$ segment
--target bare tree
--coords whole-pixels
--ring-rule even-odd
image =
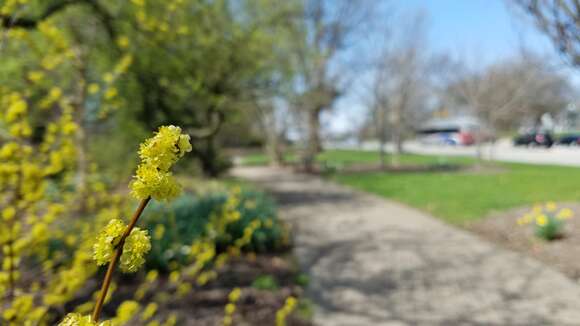
[[[580,0],[511,0],[508,2],[513,4],[531,16],[538,27],[541,30],[550,38],[557,48],[569,61],[574,66],[580,66]]]
[[[418,121],[417,115],[425,108],[425,103],[428,78],[427,73],[427,60],[425,54],[427,46],[425,36],[425,18],[422,14],[418,14],[407,22],[399,25],[397,30],[393,30],[393,34],[388,34],[376,63],[375,77],[371,89],[371,107],[380,145],[381,159],[381,166],[385,166],[385,145],[388,135],[386,129],[390,129],[390,138],[393,143],[394,147],[391,164],[399,165],[399,157],[403,150],[403,143],[406,133],[414,128],[413,124]]]
[[[497,63],[481,71],[465,71],[458,73],[459,78],[449,84],[448,93],[453,99],[455,105],[467,107],[479,120],[483,124],[476,131],[476,141],[478,148],[478,159],[482,159],[481,145],[483,138],[482,128],[488,128],[488,134],[512,130],[520,125],[528,118],[539,124],[541,116],[546,113],[555,113],[562,109],[568,101],[570,97],[571,88],[567,79],[556,71],[548,64],[547,60],[528,54],[523,54],[517,58]]]
[[[305,170],[312,171],[315,157],[322,149],[320,134],[321,125],[320,118],[322,111],[330,109],[343,92],[344,87],[349,82],[344,78],[344,74],[336,68],[337,62],[340,58],[350,47],[356,39],[356,35],[369,20],[372,10],[373,1],[367,0],[306,0],[304,12],[304,30],[297,41],[297,61],[300,77],[297,83],[299,90],[294,106],[302,111],[306,121],[306,133],[305,146],[302,156],[302,162]]]

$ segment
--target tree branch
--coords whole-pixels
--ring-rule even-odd
[[[9,15],[0,15],[0,25],[4,28],[10,29],[11,28],[16,28],[33,29],[37,27],[38,23],[61,11],[65,9],[70,5],[83,2],[85,0],[65,0],[50,4],[42,14],[37,17],[32,18],[30,17],[24,17],[20,18],[15,16]]]
[[[36,29],[39,23],[64,10],[72,5],[79,4],[83,4],[89,6],[96,15],[102,24],[111,40],[114,40],[116,36],[115,30],[113,26],[113,16],[109,13],[105,7],[100,4],[97,0],[62,0],[57,2],[56,2],[49,5],[42,14],[37,17],[18,17],[14,15],[0,15],[0,26],[6,29],[18,28],[29,29]]]

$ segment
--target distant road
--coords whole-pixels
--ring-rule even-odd
[[[494,146],[488,145],[482,145],[482,151],[484,159],[490,159],[498,161],[538,164],[563,165],[566,166],[580,166],[580,147],[555,146],[549,149],[541,147],[536,148],[518,147],[513,146],[509,140],[498,141]],[[477,157],[477,148],[473,146],[428,145],[422,144],[415,141],[405,142],[404,149],[408,152],[418,154]],[[379,146],[377,142],[364,142],[363,144],[357,145],[332,144],[328,147],[339,149],[347,149],[378,150]],[[391,151],[393,146],[388,145],[386,150]]]

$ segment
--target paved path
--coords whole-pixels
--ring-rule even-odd
[[[461,230],[448,226],[425,214],[397,203],[366,194],[353,191],[313,177],[293,174],[283,170],[261,167],[257,168],[235,168],[234,174],[260,184],[271,192],[278,200],[282,216],[294,226],[296,253],[301,264],[311,278],[308,294],[319,307],[314,320],[319,325],[565,325],[580,325],[580,286],[558,272],[532,259],[495,247]]]

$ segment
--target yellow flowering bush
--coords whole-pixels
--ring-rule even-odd
[[[298,302],[296,298],[292,296],[289,296],[285,301],[283,307],[276,312],[276,326],[285,326],[287,317],[294,311],[296,307]]]
[[[90,321],[98,322],[103,305],[107,298],[108,291],[112,281],[112,275],[117,263],[119,263],[121,271],[129,273],[136,272],[145,262],[144,256],[151,248],[150,239],[146,231],[139,229],[136,225],[142,213],[152,197],[158,199],[167,200],[178,193],[178,184],[173,180],[169,185],[156,175],[162,174],[167,175],[173,164],[187,152],[191,150],[191,146],[189,142],[189,136],[181,134],[181,128],[173,126],[162,126],[152,138],[146,140],[141,146],[139,151],[141,163],[137,170],[136,180],[130,184],[133,193],[141,201],[127,226],[120,219],[112,219],[100,232],[93,247],[93,257],[98,265],[108,264],[108,266]],[[118,315],[119,323],[127,322],[127,315],[133,315],[126,311],[134,311],[136,302],[127,302],[119,307]],[[139,172],[144,167],[153,171],[151,178],[140,179]],[[63,322],[68,319],[68,315]]]
[[[571,209],[567,208],[558,209],[557,205],[553,202],[549,202],[544,205],[537,205],[528,213],[517,220],[518,225],[527,225],[532,224],[535,228],[535,233],[538,237],[549,241],[557,239],[563,236],[563,230],[565,225],[565,221],[573,217],[573,213]]]
[[[228,326],[232,325],[233,321],[233,317],[236,310],[236,304],[240,298],[241,294],[241,289],[236,287],[229,293],[228,298],[228,302],[225,307],[224,310],[224,317],[222,322],[223,326]]]
[[[135,86],[123,80],[134,67],[150,65],[137,55],[148,48],[143,44],[171,45],[178,39],[190,40],[194,27],[206,35],[206,26],[191,26],[191,3],[202,18],[206,15],[204,7],[192,2],[179,0],[153,3],[145,0],[133,0],[126,2],[100,2],[105,12],[111,8],[112,35],[93,33],[108,23],[106,19],[93,20],[91,5],[74,7],[76,1],[61,1],[68,9],[43,17],[46,1],[1,0],[0,11],[7,25],[9,16],[25,20],[38,18],[34,25],[26,28],[3,26],[0,36],[2,71],[0,93],[0,325],[72,325],[175,325],[178,318],[173,314],[155,318],[164,297],[186,295],[195,286],[202,286],[217,277],[219,269],[231,258],[241,255],[242,248],[249,247],[254,234],[267,223],[255,222],[244,225],[223,251],[216,245],[220,237],[227,237],[225,229],[240,219],[239,199],[233,198],[211,219],[205,237],[182,248],[192,266],[182,270],[172,267],[170,291],[156,293],[155,280],[165,276],[150,270],[132,298],[127,298],[117,307],[111,307],[109,321],[100,321],[100,309],[106,304],[118,304],[120,296],[112,297],[124,284],[112,276],[117,266],[122,272],[135,273],[144,266],[146,254],[152,249],[151,238],[171,231],[169,227],[146,230],[135,225],[150,200],[168,201],[179,195],[181,188],[171,170],[172,165],[192,149],[189,136],[175,126],[163,126],[139,147],[140,163],[130,184],[130,194],[141,202],[130,219],[120,218],[130,213],[128,200],[113,190],[116,184],[100,172],[89,152],[88,131],[96,128],[113,111],[126,106],[126,99],[136,100],[127,89]],[[193,91],[199,94],[203,79],[188,80],[187,93]],[[94,288],[100,267],[106,265],[107,270],[100,289]],[[172,80],[162,75],[156,82],[168,89]],[[201,41],[222,44],[219,38],[211,36]],[[225,313],[233,314],[236,307],[228,306]],[[217,104],[225,99],[210,94]],[[141,302],[150,298],[159,298],[159,302]],[[236,300],[233,290],[230,299],[232,305]],[[88,31],[91,40],[83,40]],[[168,97],[175,97],[178,93],[168,93]],[[115,21],[117,17],[124,17],[122,22]],[[108,46],[116,49],[105,53]],[[155,50],[165,47],[149,46]]]

